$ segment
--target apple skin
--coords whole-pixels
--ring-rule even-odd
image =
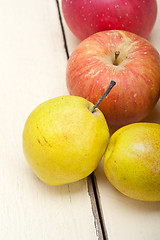
[[[106,30],[112,30],[116,29],[120,30],[124,30],[135,33],[145,38],[148,37],[155,23],[157,16],[157,1],[155,0],[102,0],[62,0],[62,8],[64,17],[66,22],[68,26],[75,36],[81,40],[83,40],[94,33]]]
[[[96,169],[105,151],[109,137],[109,130],[105,118],[99,109],[96,109],[94,113],[92,113],[88,110],[94,105],[85,99],[79,97],[69,96],[62,96],[46,101],[35,108],[29,116],[25,124],[23,132],[23,150],[26,159],[33,171],[43,182],[49,185],[60,185],[74,182],[86,177]]]
[[[116,85],[109,95],[109,96],[105,98],[99,106],[99,108],[104,114],[109,125],[120,126],[140,121],[148,115],[157,102],[160,96],[160,56],[157,50],[145,39],[135,34],[129,32],[118,30],[113,30],[109,31],[105,31],[94,34],[83,41],[79,45],[73,52],[70,57],[67,65],[66,74],[66,81],[69,94],[83,97],[95,104],[105,91],[107,88],[111,80],[115,81]],[[115,63],[115,51],[120,51],[120,54]]]
[[[126,195],[131,198],[139,200],[148,201],[160,201],[160,125],[153,123],[135,123],[121,128],[112,135],[104,157],[104,160],[103,164],[105,173],[108,179],[114,187],[118,189],[122,193]]]

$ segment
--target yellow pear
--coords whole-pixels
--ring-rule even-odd
[[[108,179],[114,187],[118,189],[122,193],[130,197],[138,200],[149,201],[160,201],[160,125],[153,123],[134,123],[121,128],[114,133],[111,137],[108,147],[104,156],[104,160],[103,164],[105,173]]]
[[[99,109],[89,110],[94,107],[92,103],[83,98],[74,96],[62,96],[46,101],[35,108],[28,118],[25,124],[23,134],[23,149],[25,157],[35,174],[45,183],[51,185],[59,185],[74,182],[86,177],[96,169],[105,151],[109,137],[109,130],[105,118]]]

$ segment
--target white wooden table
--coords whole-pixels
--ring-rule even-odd
[[[42,102],[51,98],[61,95],[68,95],[65,80],[65,75],[67,60],[66,49],[64,43],[64,37],[62,33],[62,26],[64,31],[67,49],[69,56],[79,43],[69,30],[64,21],[61,10],[61,0],[0,0],[0,144],[1,148],[0,155],[0,239],[11,240],[100,240],[160,240],[160,202],[152,203],[136,201],[126,197],[113,188],[106,178],[101,164],[95,172],[95,177],[89,177],[83,180],[69,185],[54,187],[48,186],[42,183],[32,172],[25,160],[22,149],[22,133],[25,121],[28,116],[33,109]],[[149,39],[160,53],[160,0],[158,0],[159,11],[157,21]],[[157,106],[147,120],[160,123],[160,101]],[[60,13],[58,10],[59,5]]]

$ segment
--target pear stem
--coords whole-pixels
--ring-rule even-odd
[[[106,91],[97,102],[90,110],[91,113],[94,113],[95,110],[103,100],[109,93],[116,83],[116,82],[112,80],[110,83],[110,84]]]

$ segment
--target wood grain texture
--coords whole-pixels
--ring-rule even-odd
[[[25,121],[32,110],[38,105],[44,101],[60,95],[68,95],[65,82],[65,71],[67,60],[57,8],[56,1],[32,0],[25,1],[23,0],[8,1],[2,0],[0,3],[0,105],[0,147],[1,145],[0,157],[0,239],[11,240],[48,240],[52,239],[61,240],[75,239],[80,240],[94,240],[99,239],[96,231],[90,198],[88,191],[87,178],[74,184],[55,187],[51,187],[44,184],[34,175],[25,160],[22,149],[22,133]]]
[[[108,238],[110,240],[160,240],[160,202],[151,203],[147,202],[137,201],[129,198],[123,195],[114,188],[108,181],[105,176],[103,169],[102,162],[101,163],[95,172],[95,176],[97,181],[97,186],[99,193],[99,199],[105,224],[107,230]],[[158,14],[156,23],[148,39],[156,48],[160,52],[160,13],[160,0],[158,0]],[[65,31],[69,54],[77,47],[80,42],[70,31],[68,27],[65,22],[64,18],[62,18]],[[143,121],[160,123],[160,99],[156,106],[148,117]],[[116,128],[110,128],[110,132],[111,134],[118,129]]]

